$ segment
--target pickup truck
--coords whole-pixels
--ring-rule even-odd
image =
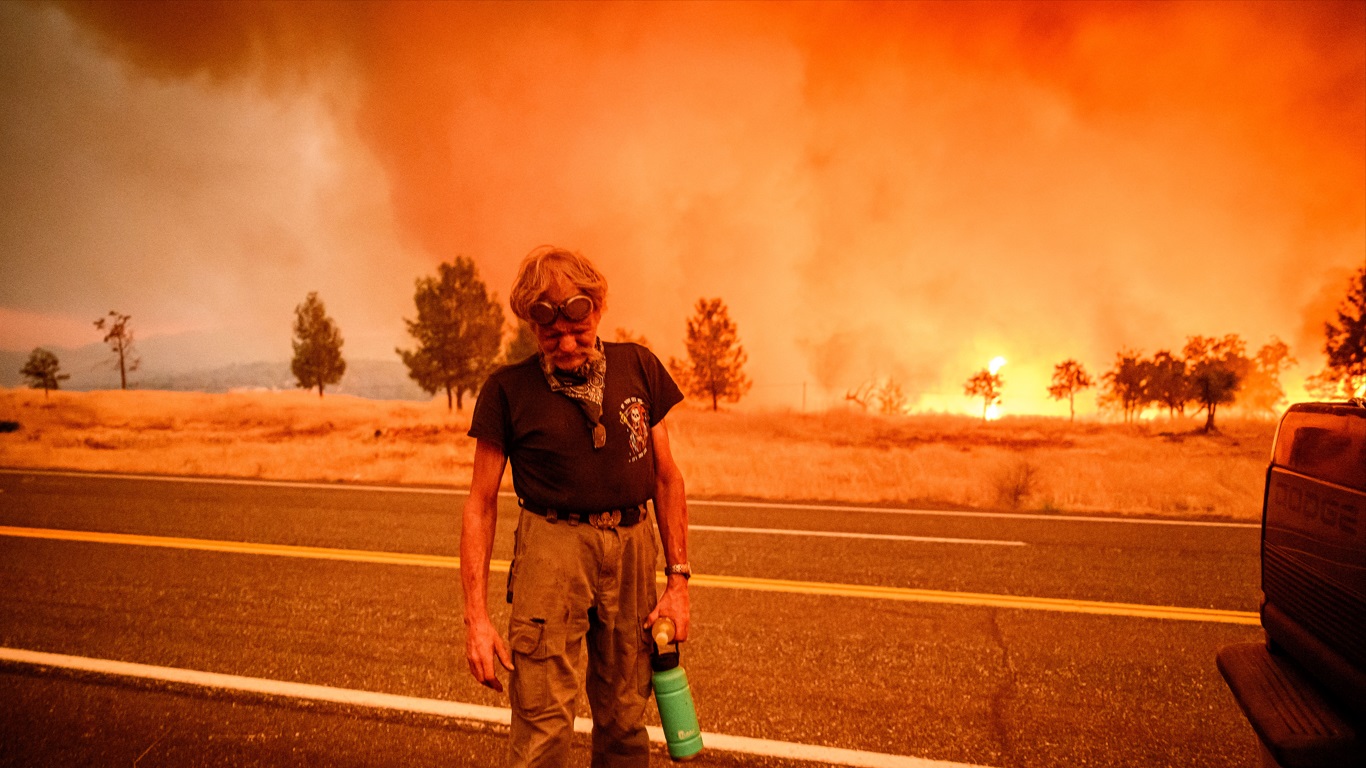
[[[1217,652],[1217,665],[1261,743],[1262,765],[1273,768],[1366,768],[1366,404],[1311,403],[1291,405],[1280,421],[1266,477],[1261,540],[1262,603],[1260,613],[1266,642],[1228,645]]]

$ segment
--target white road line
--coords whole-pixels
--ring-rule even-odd
[[[888,534],[856,533],[845,532],[747,527],[716,526],[689,524],[689,531],[705,531],[821,537],[898,541],[962,544],[998,545],[1003,546],[1027,546],[1026,542],[1020,541],[904,535]]]
[[[855,512],[886,514],[1049,521],[1054,522],[1075,522],[1215,527],[1260,529],[1260,523],[1249,523],[1117,517],[1087,516],[1063,514],[1039,514],[973,511],[961,510],[926,510],[922,509],[762,502],[738,502],[688,499],[689,506],[719,506],[764,509]]]
[[[430,715],[507,726],[512,716],[509,709],[450,701],[199,671],[0,647],[0,660],[20,664],[74,670],[104,675],[154,680],[187,685]],[[962,763],[703,732],[704,749],[869,768],[985,768]],[[575,718],[574,731],[581,733],[591,733],[592,723],[588,718]],[[652,742],[665,743],[661,728],[650,726],[648,730]]]
[[[696,507],[732,507],[736,508],[843,512],[1042,521],[1131,524],[1260,529],[1260,523],[1251,523],[1142,518],[1090,516],[1061,514],[1039,514],[954,510],[934,510],[906,508],[763,502],[704,500],[688,499],[688,505]],[[126,479],[149,481],[271,487],[465,496],[469,492],[464,489],[314,482],[170,476],[127,473],[82,472],[40,469],[0,468],[0,474],[30,474],[61,477]],[[501,497],[516,498],[513,492],[500,492]]]

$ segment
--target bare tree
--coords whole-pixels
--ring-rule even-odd
[[[875,388],[873,395],[878,405],[879,412],[885,415],[895,415],[904,414],[909,399],[903,387],[894,379],[890,377]]]
[[[106,317],[95,320],[93,325],[98,329],[107,331],[103,341],[109,344],[111,349],[115,353],[120,374],[121,389],[127,390],[127,373],[138,370],[141,360],[135,355],[133,331],[129,324],[131,317],[111,310]]]
[[[855,389],[846,391],[845,400],[852,402],[859,406],[863,411],[867,411],[875,393],[875,383],[870,381],[862,384]]]
[[[20,371],[21,375],[28,379],[32,388],[43,388],[46,398],[50,389],[59,389],[59,382],[70,378],[69,374],[61,373],[59,360],[54,354],[44,348],[35,348]]]
[[[1057,400],[1067,398],[1069,402],[1069,421],[1075,421],[1075,407],[1074,402],[1076,394],[1094,385],[1091,377],[1082,364],[1073,359],[1068,359],[1056,365],[1048,392],[1051,398]]]
[[[846,391],[845,399],[857,405],[865,412],[875,405],[878,412],[885,415],[904,414],[909,398],[902,385],[893,378],[889,377],[881,382],[875,380],[864,382],[855,389]]]

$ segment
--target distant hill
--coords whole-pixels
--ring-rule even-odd
[[[288,362],[255,362],[155,376],[142,374],[138,378],[137,388],[182,391],[223,392],[243,389],[288,390],[297,388]],[[430,399],[407,375],[407,371],[400,361],[356,360],[347,362],[347,371],[339,383],[325,388],[327,393],[347,394],[371,399],[424,401]]]
[[[217,393],[238,389],[287,390],[296,388],[288,361],[239,363],[217,366],[202,365],[191,367],[152,363],[153,358],[144,350],[140,369],[129,374],[129,387],[135,389],[208,392]],[[399,360],[348,360],[346,373],[340,382],[325,391],[374,399],[397,400],[427,400],[431,398],[407,376],[407,370]],[[119,376],[108,348],[101,343],[74,349],[50,348],[60,361],[61,371],[71,375],[71,379],[62,383],[62,389],[83,391],[119,388]],[[0,350],[0,387],[18,387],[26,384],[20,372],[30,353]]]

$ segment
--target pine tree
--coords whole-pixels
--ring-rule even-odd
[[[742,371],[748,357],[738,339],[736,324],[729,318],[728,310],[721,299],[700,298],[695,306],[695,315],[687,321],[687,334],[685,343],[689,362],[670,360],[670,367],[681,387],[692,396],[710,398],[713,411],[717,410],[719,401],[737,402],[748,392],[753,384]]]
[[[504,321],[502,306],[481,281],[473,260],[458,256],[453,262],[439,264],[437,278],[425,277],[417,279],[414,300],[417,311],[416,320],[405,320],[409,333],[418,343],[414,350],[395,349],[409,370],[410,377],[425,391],[432,394],[445,389],[449,408],[462,408],[464,392],[476,393],[495,365],[500,351]]]
[[[46,398],[50,389],[59,389],[59,382],[70,378],[69,374],[60,373],[60,364],[58,358],[50,351],[40,348],[34,348],[20,372],[22,376],[29,379],[31,388],[43,388]]]
[[[316,386],[322,399],[325,386],[339,382],[346,370],[346,364],[340,352],[344,342],[338,326],[326,313],[325,307],[316,292],[310,292],[303,303],[296,306],[295,313],[292,370],[299,388],[309,389]]]

